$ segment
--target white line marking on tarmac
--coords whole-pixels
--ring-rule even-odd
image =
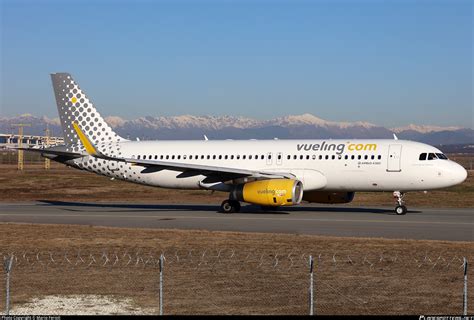
[[[280,218],[270,217],[266,218],[260,217],[215,217],[211,216],[207,217],[191,216],[164,216],[134,215],[115,215],[107,214],[109,215],[93,214],[40,214],[21,214],[20,217],[77,217],[100,218],[141,218],[162,219],[164,218],[177,220],[188,219],[225,219],[248,220],[297,221],[331,222],[343,222],[366,223],[387,223],[410,224],[430,224],[453,225],[474,225],[474,223],[466,222],[450,222],[428,221],[404,221],[396,220],[392,221],[382,220],[358,220],[336,219],[322,219],[314,218],[316,219],[302,218],[295,219],[289,218]],[[14,214],[0,213],[0,216],[17,216]]]

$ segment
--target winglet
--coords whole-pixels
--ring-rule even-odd
[[[73,127],[79,138],[86,150],[89,155],[96,156],[101,155],[99,151],[97,149],[89,139],[80,128],[77,122],[73,121]]]
[[[398,140],[398,138],[394,132],[393,135],[394,140]]]

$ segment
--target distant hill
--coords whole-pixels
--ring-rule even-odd
[[[394,128],[387,128],[366,122],[337,122],[327,121],[310,114],[292,115],[268,120],[260,120],[242,117],[224,116],[198,116],[186,115],[170,117],[142,117],[131,120],[126,120],[116,116],[106,117],[107,122],[123,137],[131,139],[138,137],[143,140],[156,139],[166,140],[175,139],[202,139],[205,133],[209,139],[264,139],[319,138],[330,139],[345,138],[349,139],[360,138],[392,138],[395,132],[400,139],[415,140],[433,145],[474,144],[474,130],[470,128],[430,126],[412,124],[406,127]],[[12,123],[29,123],[33,126],[25,128],[25,134],[43,135],[47,125],[54,136],[62,136],[59,120],[25,114],[17,117],[0,117],[0,133],[6,133],[17,132]]]

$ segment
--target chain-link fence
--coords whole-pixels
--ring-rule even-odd
[[[362,256],[292,252],[278,253],[250,251],[244,252],[230,249],[194,250],[172,249],[160,252],[129,251],[122,249],[91,252],[74,251],[34,252],[3,252],[5,282],[0,294],[2,311],[12,314],[315,314],[461,314],[474,312],[473,306],[467,304],[467,296],[474,297],[473,286],[468,287],[468,279],[472,279],[472,272],[467,267],[474,257],[434,256],[405,257],[386,253]]]

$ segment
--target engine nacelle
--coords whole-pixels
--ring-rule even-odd
[[[304,192],[303,199],[305,201],[317,203],[326,203],[330,204],[341,203],[348,203],[352,201],[356,192],[338,192],[316,191],[307,191],[309,192]]]
[[[303,195],[303,186],[301,181],[288,179],[268,179],[266,180],[261,180],[245,183],[246,184],[237,185],[230,195],[230,199],[265,206],[286,206],[299,204],[301,202]]]

